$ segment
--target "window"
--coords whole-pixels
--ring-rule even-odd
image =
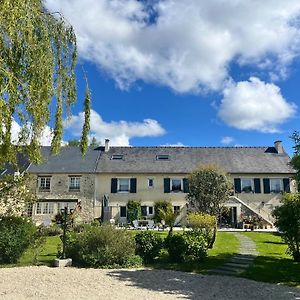
[[[149,178],[148,181],[148,186],[149,188],[153,188],[154,186],[154,179],[153,178]]]
[[[149,206],[148,209],[148,213],[149,215],[153,215],[153,211],[154,211],[152,206]]]
[[[32,217],[33,209],[33,205],[32,203],[28,203],[27,205],[26,203],[25,210],[25,215],[28,217]]]
[[[156,160],[169,160],[169,155],[157,155],[156,158]]]
[[[251,193],[253,191],[252,186],[252,181],[253,180],[244,178],[242,179],[241,180],[241,191],[247,193]]]
[[[127,217],[127,211],[126,206],[120,206],[120,217],[124,218]]]
[[[171,190],[173,192],[178,192],[182,191],[182,180],[180,179],[171,179],[170,182],[171,186],[170,184]]]
[[[176,213],[180,211],[180,206],[173,206],[174,213]]]
[[[67,207],[68,211],[72,209],[73,210],[74,210],[77,204],[77,200],[76,202],[71,201],[67,201],[69,202],[57,202],[57,207],[58,213],[61,213],[61,210],[65,208],[66,207]]]
[[[51,177],[39,177],[39,190],[42,191],[50,191],[50,187]]]
[[[111,160],[122,160],[123,159],[123,155],[117,154],[115,154],[111,156]]]
[[[37,202],[36,209],[36,214],[53,214],[54,212],[54,203],[52,202]]]
[[[141,214],[143,217],[147,216],[147,206],[141,206]]]
[[[78,177],[70,177],[70,181],[69,190],[72,191],[79,191],[80,189],[80,177],[76,176]]]
[[[281,181],[280,179],[276,179],[272,178],[274,179],[270,179],[270,192],[273,193],[280,193],[282,190]]]
[[[129,192],[130,190],[130,179],[128,178],[119,178],[118,181],[118,192]]]

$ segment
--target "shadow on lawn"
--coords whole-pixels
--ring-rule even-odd
[[[253,263],[245,273],[243,273],[243,277],[254,280],[259,281],[274,283],[280,283],[291,286],[295,286],[300,287],[300,263],[295,262],[291,259],[277,257],[263,256],[258,256]]]

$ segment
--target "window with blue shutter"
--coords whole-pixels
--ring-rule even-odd
[[[137,187],[137,179],[135,178],[131,178],[130,181],[130,193],[136,193]]]
[[[234,181],[235,193],[241,193],[241,179],[239,178],[234,178]]]
[[[118,182],[117,178],[112,178],[111,181],[111,193],[117,193]]]
[[[260,178],[254,178],[254,192],[257,193],[261,193],[261,185]]]
[[[164,178],[164,193],[170,193],[170,178]]]
[[[268,178],[264,178],[263,180],[264,192],[265,194],[269,194],[270,192],[270,179]]]
[[[283,182],[284,192],[285,192],[289,193],[290,191],[290,182],[289,178],[283,178]]]

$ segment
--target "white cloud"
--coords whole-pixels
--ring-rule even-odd
[[[146,119],[141,122],[133,122],[121,121],[115,122],[113,121],[108,123],[108,122],[103,121],[102,117],[95,111],[91,109],[91,118],[90,127],[91,125],[90,136],[92,137],[94,136],[98,141],[103,142],[105,138],[109,138],[112,145],[119,146],[128,146],[130,139],[135,137],[158,136],[163,135],[165,132],[164,128],[155,120],[151,119]],[[68,131],[75,137],[80,137],[82,131],[82,127],[84,119],[84,113],[82,112],[77,115],[73,115],[70,119],[64,122],[64,128]]]
[[[293,117],[296,111],[296,105],[288,102],[281,94],[280,88],[274,84],[266,83],[252,76],[248,81],[243,81],[236,83],[229,83],[228,87],[223,92],[223,98],[218,113],[220,118],[229,125],[236,128],[246,130],[257,130],[263,132],[279,132],[278,126],[290,118]]]
[[[41,134],[39,141],[42,146],[50,146],[53,136],[53,134],[52,130],[49,126],[45,126],[45,127]],[[19,139],[19,135],[22,127],[14,120],[13,119],[11,131],[11,135],[12,143],[16,144],[17,143]],[[29,138],[28,137],[27,143],[29,142]],[[27,125],[30,126],[30,124]]]
[[[46,0],[46,6],[52,11],[60,10],[74,27],[78,38],[78,44],[79,54],[82,59],[95,63],[118,83],[121,88],[125,88],[132,83],[139,79],[149,82],[167,86],[178,92],[197,92],[202,89],[222,89],[223,81],[229,78],[228,69],[229,64],[234,61],[242,65],[249,64],[270,73],[271,78],[279,78],[287,74],[287,67],[300,52],[300,34],[298,18],[300,13],[300,0],[272,0],[264,1],[242,0],[229,0],[225,1],[213,0],[208,1],[190,0],[181,1],[177,0],[161,0],[153,1],[152,9],[149,9],[148,1],[128,0]],[[150,22],[151,17],[157,20]]]
[[[232,144],[234,142],[234,138],[229,136],[224,136],[226,137],[222,137],[221,142],[222,144],[227,145]]]

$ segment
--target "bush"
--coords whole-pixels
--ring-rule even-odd
[[[59,225],[55,224],[51,224],[50,226],[40,225],[38,229],[41,235],[46,236],[54,236],[62,234],[62,229]]]
[[[190,256],[193,259],[199,260],[203,260],[207,255],[207,251],[208,243],[206,237],[201,231],[197,230],[191,230],[193,231],[188,231],[183,234],[183,239],[184,237],[187,247],[187,249],[186,254]]]
[[[207,241],[209,249],[210,248],[212,248],[215,240],[216,232],[216,223],[217,225],[216,217],[208,214],[196,212],[192,212],[188,214],[187,219],[188,225],[195,230],[201,231]]]
[[[171,203],[163,200],[164,201],[159,201],[155,202],[154,207],[154,221],[157,223],[161,222],[161,211],[167,211],[172,210],[173,212],[173,208]]]
[[[86,228],[80,233],[70,232],[67,236],[66,255],[72,258],[75,263],[81,265],[92,267],[127,267],[131,265],[131,263],[136,263],[137,259],[134,258],[135,252],[135,241],[133,235],[123,230],[117,229],[110,225],[104,225],[102,226],[91,226]]]
[[[129,200],[127,206],[127,219],[129,223],[132,223],[132,221],[137,220],[139,220],[141,217],[141,203],[139,201]]]
[[[282,233],[282,237],[284,241],[288,246],[288,253],[292,255],[295,261],[300,262],[300,193],[296,194],[284,194],[283,201],[282,199],[283,205],[276,208],[273,213],[274,217],[276,218],[275,225]]]
[[[180,262],[183,261],[187,252],[187,247],[186,240],[183,235],[179,234],[175,234],[173,235],[168,235],[168,236],[165,240],[165,246],[168,252],[169,256],[172,261]]]
[[[135,237],[136,245],[136,253],[141,256],[146,264],[147,262],[151,262],[155,259],[154,258],[158,256],[162,247],[162,240],[158,235],[153,232],[149,231],[145,231],[145,232],[138,233]]]
[[[23,217],[12,216],[10,217],[6,217],[2,216],[4,217],[0,217],[0,263],[16,263],[28,247],[34,242],[37,231],[36,227],[30,219]]]

